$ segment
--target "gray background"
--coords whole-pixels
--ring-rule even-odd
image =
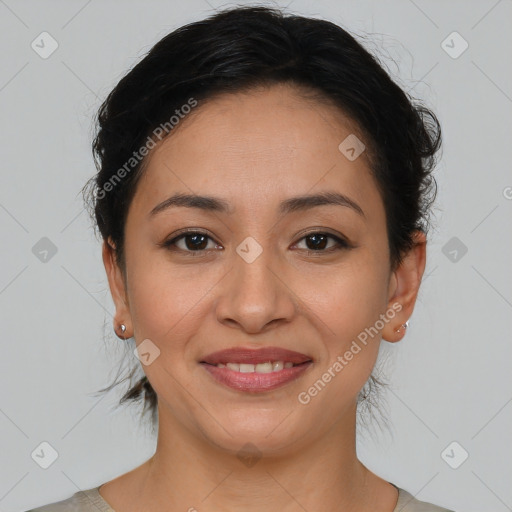
[[[78,191],[95,170],[90,151],[94,112],[113,86],[163,35],[183,24],[201,18],[227,3],[213,0],[175,1],[28,1],[0,0],[0,36],[3,49],[0,73],[1,142],[0,233],[0,306],[2,335],[0,512],[17,511],[68,497],[79,490],[93,487],[137,466],[153,454],[156,439],[137,420],[138,409],[112,410],[123,386],[100,399],[90,394],[113,381],[123,350],[111,331],[113,308],[101,260],[100,243],[95,239]],[[391,432],[364,434],[358,441],[359,456],[372,470],[422,499],[465,512],[512,510],[511,464],[512,382],[510,378],[512,310],[512,246],[510,242],[512,183],[510,163],[512,92],[512,4],[511,0],[453,1],[286,1],[291,12],[330,19],[357,34],[369,35],[368,48],[378,54],[396,80],[437,112],[444,130],[444,149],[436,174],[440,188],[425,277],[407,335],[399,345],[382,344],[390,358],[389,370],[391,386],[385,397]],[[30,456],[44,440],[54,447],[59,457],[47,470],[40,467]],[[44,60],[30,45],[45,30],[59,43],[56,51]],[[58,252],[41,254],[42,237],[50,239]],[[461,54],[463,39],[449,35],[456,31],[470,46]],[[470,456],[460,465],[464,449]],[[104,323],[110,336],[103,341]]]

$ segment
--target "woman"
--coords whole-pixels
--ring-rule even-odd
[[[148,461],[124,475],[36,511],[256,511],[441,511],[446,509],[414,499],[407,491],[369,471],[356,455],[356,423],[359,405],[368,399],[381,338],[393,344],[404,337],[424,272],[429,208],[436,194],[432,173],[441,132],[435,114],[411,101],[363,47],[343,29],[326,21],[293,16],[259,6],[227,10],[179,29],[163,38],[116,86],[99,111],[99,130],[93,146],[99,170],[93,180],[89,199],[103,242],[103,259],[115,307],[114,330],[121,339],[134,339],[144,375],[123,399],[143,398],[158,421],[157,451]]]

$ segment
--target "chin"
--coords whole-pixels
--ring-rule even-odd
[[[304,440],[309,430],[305,424],[299,432],[290,422],[295,415],[289,415],[289,410],[277,416],[274,410],[268,410],[252,413],[240,410],[237,414],[216,418],[220,424],[209,422],[207,429],[201,429],[208,439],[216,446],[235,455],[240,455],[239,451],[254,451],[258,455],[265,454],[265,456],[274,455],[283,455],[295,449],[296,441]],[[226,425],[226,431],[220,425]]]

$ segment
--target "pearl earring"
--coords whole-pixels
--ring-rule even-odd
[[[120,328],[122,333],[122,336],[120,336],[115,330],[115,332],[119,339],[127,340],[126,339],[124,336],[124,335],[126,331],[126,325],[124,324],[120,324]]]

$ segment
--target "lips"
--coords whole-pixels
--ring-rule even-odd
[[[232,370],[226,367],[221,368],[217,366],[205,363],[201,363],[202,366],[213,380],[224,387],[228,387],[238,392],[242,392],[254,394],[265,393],[282,387],[298,379],[306,373],[313,363],[310,361],[270,373],[259,373],[255,372],[247,373]]]
[[[276,361],[291,362],[295,365],[301,364],[313,360],[310,356],[297,352],[277,347],[266,347],[259,349],[252,349],[239,347],[237,348],[226,349],[212,353],[199,362],[213,365],[231,363],[237,363],[254,364],[265,363],[271,361]]]

